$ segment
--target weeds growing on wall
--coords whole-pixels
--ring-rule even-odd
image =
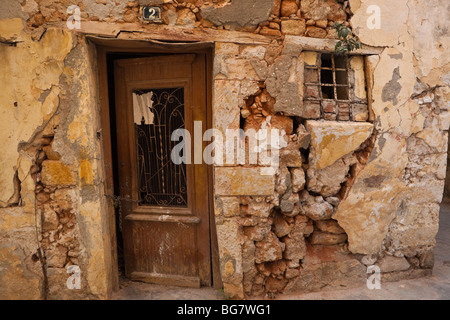
[[[335,22],[332,27],[335,31],[336,29],[339,40],[335,47],[335,52],[338,54],[345,54],[357,49],[361,49],[362,45],[355,37],[352,33],[351,30],[344,25],[338,22]]]

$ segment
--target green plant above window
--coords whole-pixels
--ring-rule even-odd
[[[350,52],[354,50],[362,48],[362,44],[356,39],[349,28],[342,24],[337,22],[335,22],[332,27],[332,28],[336,30],[339,40],[336,45],[335,48],[335,52],[338,54],[345,54]]]

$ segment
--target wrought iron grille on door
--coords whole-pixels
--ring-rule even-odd
[[[150,206],[178,207],[183,208],[188,207],[186,168],[184,163],[178,165],[172,162],[171,157],[172,150],[178,142],[171,141],[171,136],[175,129],[185,129],[184,87],[168,88],[139,90],[133,91],[133,104],[135,124],[138,172],[138,192],[141,205]]]

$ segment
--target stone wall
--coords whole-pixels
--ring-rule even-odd
[[[347,149],[341,145],[328,151],[317,142],[326,140],[327,133],[335,137],[335,131],[349,133],[359,132],[350,127],[359,125],[328,121],[324,123],[305,119],[326,117],[323,110],[313,112],[301,100],[309,94],[299,85],[304,79],[305,52],[286,38],[275,60],[270,47],[256,48],[225,46],[219,50],[219,62],[226,55],[227,66],[232,66],[245,53],[252,51],[251,68],[245,62],[239,63],[241,74],[220,74],[216,81],[216,95],[221,97],[216,103],[216,119],[230,119],[224,127],[238,128],[241,123],[244,130],[271,127],[285,129],[288,147],[281,150],[281,167],[272,180],[257,180],[255,171],[244,167],[216,169],[216,190],[223,190],[216,199],[219,249],[227,258],[221,265],[226,291],[233,297],[316,290],[326,287],[346,287],[365,284],[367,266],[376,265],[380,267],[384,281],[430,274],[433,263],[433,252],[438,225],[439,204],[442,199],[447,155],[448,105],[448,81],[449,61],[445,59],[443,50],[450,44],[443,39],[438,21],[431,41],[426,39],[433,30],[430,25],[418,30],[421,3],[412,9],[404,3],[402,19],[388,15],[383,29],[366,33],[363,17],[368,4],[353,0],[351,7],[356,14],[351,21],[353,28],[359,27],[357,34],[367,44],[383,43],[386,47],[382,54],[365,57],[365,70],[370,110],[361,120],[373,119],[374,127],[360,128],[360,140]],[[235,176],[250,182],[247,188],[224,188],[221,181],[233,181]],[[431,56],[419,53],[425,44],[435,46]],[[224,95],[229,87],[234,87],[233,100]],[[386,34],[388,28],[396,30],[398,39]],[[320,153],[329,162],[321,168]],[[235,99],[243,91],[251,97]],[[233,105],[241,107],[241,121],[236,110]],[[334,116],[325,120],[350,120]],[[399,20],[408,27],[400,30]],[[381,4],[381,10],[393,10]],[[248,83],[254,83],[249,92]],[[232,101],[230,106],[223,101]]]
[[[232,298],[239,298],[364,285],[368,265],[379,265],[385,281],[430,274],[433,263],[433,253],[446,172],[449,120],[449,42],[444,24],[447,20],[448,4],[443,0],[422,1],[400,0],[395,2],[377,1],[382,17],[380,29],[367,29],[369,0],[336,1],[332,0],[194,1],[147,0],[133,1],[83,1],[5,0],[0,3],[0,53],[3,63],[0,67],[1,138],[5,141],[0,160],[0,298],[52,299],[71,298],[109,298],[113,284],[108,201],[105,197],[95,58],[95,48],[87,44],[84,32],[107,38],[120,38],[214,42],[213,127],[225,134],[227,129],[241,130],[245,133],[263,128],[283,130],[279,169],[271,175],[260,175],[265,161],[216,165],[214,169],[214,213],[216,220],[221,272],[225,293]],[[351,78],[350,103],[343,104],[317,99],[318,93],[303,84],[317,82],[308,68],[318,63],[318,52],[333,52],[336,35],[331,26],[336,20],[352,28],[366,48],[349,58],[349,70]],[[141,4],[162,6],[162,22],[153,25],[141,21],[139,10]],[[83,29],[69,31],[66,27],[67,7],[73,3],[80,7]],[[68,290],[66,286],[69,265],[80,265],[82,290]]]
[[[0,244],[0,297],[11,299],[105,298],[111,289],[110,268],[106,266],[111,254],[109,242],[106,210],[102,182],[101,145],[96,133],[99,129],[99,121],[92,75],[91,58],[83,38],[64,30],[48,28],[38,41],[33,41],[31,33],[24,31],[22,18],[1,19],[0,36],[3,42],[0,46],[2,87],[0,98],[2,109],[1,137],[4,141],[4,148],[1,155]],[[66,285],[68,277],[67,268],[74,263],[81,268],[81,290],[69,290]]]
[[[352,14],[347,1],[315,0],[261,0],[257,2],[250,0],[233,1],[229,0],[214,0],[210,1],[196,0],[181,1],[165,0],[137,0],[133,1],[123,0],[78,0],[71,1],[61,0],[57,1],[37,0],[20,1],[7,0],[16,7],[18,2],[22,7],[21,15],[27,18],[27,25],[31,28],[40,28],[46,23],[66,21],[69,16],[66,9],[70,5],[77,5],[81,10],[81,17],[83,21],[98,21],[114,23],[132,23],[141,22],[140,5],[161,6],[162,10],[162,23],[171,26],[185,26],[209,28],[224,30],[237,30],[268,35],[281,36],[281,34],[304,35],[319,38],[335,38],[336,34],[331,27],[332,23],[336,21],[344,22],[348,26],[347,18]]]

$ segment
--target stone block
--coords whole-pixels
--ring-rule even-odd
[[[223,59],[218,62],[215,61],[215,63],[220,70],[220,74],[216,75],[215,79],[242,80],[263,80],[257,73],[253,67],[251,60],[247,59],[240,59],[224,57]]]
[[[286,270],[286,264],[285,260],[277,260],[277,261],[265,263],[264,265],[266,270],[272,275],[277,277],[282,276]]]
[[[306,181],[305,180],[305,173],[303,169],[304,168],[292,168],[290,171],[291,175],[292,187],[292,191],[294,192],[298,192],[302,190],[303,190]]]
[[[343,8],[343,5],[334,1],[328,1],[306,0],[301,0],[300,3],[300,8],[303,14],[307,19],[320,20],[326,20],[324,19],[335,21],[347,21],[347,16]]]
[[[282,20],[281,23],[281,29],[282,33],[292,35],[305,35],[306,25],[304,20]]]
[[[428,127],[416,134],[416,138],[417,137],[421,139],[430,147],[434,149],[439,152],[443,152],[447,147],[447,136],[441,132],[437,126],[431,126],[433,127]]]
[[[280,202],[280,210],[285,214],[293,213],[295,205],[299,200],[299,198],[298,193],[294,193],[290,192],[284,195]],[[293,215],[296,214],[294,211]]]
[[[341,121],[349,121],[350,119],[350,106],[346,103],[339,103],[338,106],[338,120]]]
[[[286,279],[291,279],[296,277],[299,276],[300,272],[298,269],[294,269],[290,268],[286,270],[285,275]]]
[[[265,47],[261,46],[243,46],[245,47],[241,47],[240,57],[244,59],[257,59],[261,60],[264,59],[267,50]]]
[[[303,236],[307,237],[314,231],[314,227],[312,221],[307,217],[303,215],[296,215],[294,219],[294,223],[292,227],[292,229],[289,235],[289,237],[293,238]]]
[[[49,287],[48,298],[50,300],[75,300],[86,299],[86,295],[87,287],[83,273],[80,274],[81,278],[81,289],[77,289],[71,290],[67,288],[67,282],[71,274],[68,273],[66,268],[53,268],[51,267],[47,269],[48,283]]]
[[[57,189],[54,194],[55,199],[57,199],[58,206],[58,210],[54,209],[59,213],[64,212],[68,212],[72,210],[77,210],[78,196],[75,190],[73,189]]]
[[[242,267],[244,275],[247,273],[253,271],[251,270],[256,270],[255,267],[255,254],[256,248],[254,242],[255,241],[248,240],[246,241],[245,241],[243,245],[242,256]]]
[[[330,219],[333,213],[333,207],[327,202],[323,201],[323,198],[321,203],[320,201],[307,204],[303,206],[303,210],[305,215],[311,219],[314,220],[326,220]]]
[[[256,242],[256,249],[255,262],[260,263],[274,261],[281,259],[283,251],[282,245],[274,233],[270,232],[267,236],[263,241]]]
[[[296,14],[299,8],[298,9],[297,2],[294,0],[283,0],[281,4],[281,9],[280,13],[282,17],[288,17],[294,14]]]
[[[227,218],[237,216],[239,216],[240,212],[240,209],[239,198],[235,197],[221,197],[217,196],[215,199],[215,215]]]
[[[240,81],[216,80],[215,82],[214,109],[215,119],[217,119],[214,124],[214,127],[219,130],[225,135],[227,129],[239,129],[240,114],[239,101]]]
[[[293,116],[301,116],[303,108],[303,88],[304,68],[303,61],[300,56],[301,51],[299,46],[288,41],[285,41],[282,55],[271,65],[267,73],[268,76],[265,82],[267,92],[275,99],[274,112],[282,112],[286,115]]]
[[[47,160],[42,163],[41,180],[44,185],[53,186],[68,186],[76,184],[76,178],[73,170],[66,165],[59,161],[51,160]]]
[[[306,119],[320,119],[321,115],[321,106],[320,102],[310,101],[304,101],[304,108],[302,117]]]
[[[56,246],[58,247],[51,248],[46,250],[46,257],[47,265],[50,267],[60,268],[64,267],[67,261],[67,248],[60,246]]]
[[[273,29],[266,26],[265,26],[260,30],[260,34],[264,35],[280,37],[281,36],[281,32],[277,29]]]
[[[193,27],[196,21],[196,15],[188,8],[183,8],[177,11],[177,19],[176,23],[177,25],[188,26]]]
[[[229,57],[238,57],[240,49],[238,44],[227,42],[216,42],[215,45],[215,55],[221,55]]]
[[[328,25],[328,20],[326,19],[320,19],[322,20],[317,20],[315,23],[316,26],[323,29],[326,29]]]
[[[44,231],[53,230],[57,228],[58,226],[59,221],[58,216],[54,210],[47,204],[45,204],[44,207],[43,218],[43,222],[42,226]]]
[[[299,149],[284,148],[280,150],[280,164],[281,164],[287,167],[301,167],[302,165],[302,157],[300,152]]]
[[[310,243],[313,245],[334,245],[338,244],[343,243],[347,240],[347,235],[345,234],[334,234],[325,232],[315,231],[312,235],[310,239]]]
[[[367,266],[369,266],[374,265],[374,264],[377,260],[377,256],[375,255],[366,255],[361,258],[361,263],[362,263]]]
[[[335,113],[337,112],[336,107],[336,101],[332,100],[323,100],[322,103],[322,107],[324,112],[327,113]]]
[[[224,281],[225,282],[238,284],[242,282],[243,275],[242,264],[242,246],[240,240],[242,236],[241,233],[240,226],[236,220],[232,219],[227,219],[223,224],[217,225],[217,231],[218,247],[221,260],[220,267],[222,276],[226,277]]]
[[[275,186],[275,180],[274,175],[262,175],[260,168],[229,167],[215,168],[215,191],[216,195],[230,196],[249,195],[258,195],[265,196],[273,194]]]
[[[10,42],[21,41],[22,41],[22,32],[24,27],[22,19],[15,17],[17,18],[9,19],[2,19],[0,22],[0,41]]]
[[[434,264],[434,250],[428,250],[423,253],[419,255],[419,262],[421,267],[424,268],[430,269],[433,268]]]
[[[271,205],[264,201],[257,203],[253,202],[246,205],[242,205],[241,208],[241,215],[247,216],[264,217],[268,217],[270,213]]]
[[[378,261],[376,265],[380,268],[381,272],[385,273],[390,272],[404,271],[409,269],[410,265],[406,259],[407,258],[401,257],[396,257],[387,255]]]
[[[369,123],[352,123],[330,122],[325,122],[308,120],[306,123],[306,128],[311,134],[311,141],[310,166],[314,167],[318,169],[322,169],[333,164],[337,160],[359,148],[361,144],[371,136],[373,129],[373,124]]]
[[[320,221],[315,221],[315,224],[317,228],[321,231],[330,233],[335,234],[344,234],[345,232],[339,225],[337,221],[333,220],[324,220]]]
[[[342,183],[346,182],[351,165],[355,164],[357,161],[355,157],[350,154],[338,160],[331,165],[325,168],[320,170],[316,170],[311,166],[307,171],[307,189],[314,192],[319,193],[325,197],[329,197],[338,194],[342,187]]]
[[[439,228],[439,203],[412,203],[408,201],[407,204],[402,206],[401,215],[391,223],[389,231],[390,237],[399,248],[411,248],[423,246],[434,246],[435,242],[435,238]],[[410,195],[414,197],[414,201],[421,201],[422,196],[425,197],[430,191],[424,184],[422,187],[416,186],[421,192],[420,196],[416,191]],[[442,190],[440,194],[441,196],[443,191]]]
[[[278,129],[280,130],[280,132],[284,130],[285,134],[289,135],[293,133],[293,119],[289,117],[277,115],[271,115],[267,118],[268,126],[269,128]]]
[[[274,218],[273,223],[273,232],[280,238],[285,236],[289,234],[291,230],[292,227],[289,224],[281,215],[277,214]]]
[[[286,247],[283,255],[285,259],[296,261],[303,259],[306,254],[306,245],[303,234],[296,234],[295,236],[291,237],[287,237],[282,240],[284,243]]]
[[[270,226],[248,226],[250,227],[245,227],[243,228],[244,234],[249,240],[256,241],[261,241],[265,239],[270,231]]]
[[[326,38],[327,34],[326,30],[318,27],[312,26],[308,26],[306,29],[306,35],[310,37],[317,38]]]
[[[227,298],[232,299],[244,299],[244,292],[243,285],[242,283],[238,284],[227,283],[225,282],[223,283],[224,289],[224,293]]]
[[[214,5],[202,6],[201,11],[203,18],[210,21],[216,26],[228,24],[232,25],[236,24],[240,26],[251,26],[256,25],[268,19],[274,5],[274,0],[260,0],[257,5],[251,1],[236,1],[232,2],[227,5]]]

